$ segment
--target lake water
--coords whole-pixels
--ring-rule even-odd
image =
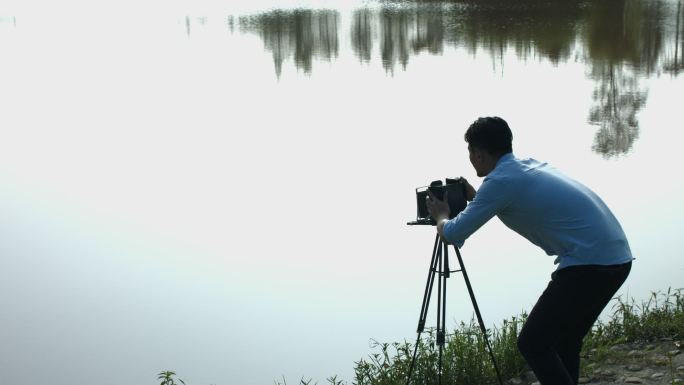
[[[237,2],[205,1],[89,2],[74,0],[54,4],[35,1],[0,3],[0,383],[18,385],[154,384],[158,371],[175,370],[188,385],[297,383],[302,376],[322,383],[332,374],[351,381],[354,362],[370,353],[369,341],[414,341],[435,228],[405,226],[415,218],[415,188],[444,177],[461,175],[480,186],[469,161],[463,132],[478,116],[501,115],[513,129],[515,155],[546,161],[593,188],[605,200],[625,227],[636,261],[621,295],[643,300],[654,290],[684,287],[681,237],[684,184],[681,180],[682,98],[684,87],[684,5],[675,1],[612,0],[581,3],[554,1],[431,3],[391,2]],[[531,308],[554,270],[553,259],[493,219],[469,239],[461,252],[486,323],[491,326]],[[448,325],[472,318],[472,308],[459,275],[449,281]]]

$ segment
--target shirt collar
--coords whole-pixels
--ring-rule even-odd
[[[514,159],[514,156],[512,152],[508,153],[507,153],[500,157],[497,161],[495,168],[499,166],[500,163],[513,159]]]
[[[507,153],[499,158],[493,170],[490,171],[485,177],[484,182],[492,177],[501,173],[505,173],[502,163],[504,163],[512,160],[515,159],[514,155],[511,153]]]

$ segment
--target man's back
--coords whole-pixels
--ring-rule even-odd
[[[584,185],[562,174],[547,164],[531,159],[519,160],[509,153],[501,157],[492,171],[488,174],[474,199],[452,224],[446,224],[445,233],[448,237],[450,227],[473,228],[456,224],[461,221],[480,225],[496,214],[505,225],[540,247],[549,255],[557,255],[558,268],[588,264],[609,265],[630,262],[632,258],[626,237],[618,221],[602,200]]]

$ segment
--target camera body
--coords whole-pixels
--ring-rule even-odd
[[[448,192],[448,205],[450,209],[449,219],[455,218],[457,214],[464,210],[467,204],[466,197],[466,185],[462,178],[446,178],[444,183],[440,180],[432,181],[429,186],[420,187],[416,188],[417,210],[417,217],[416,221],[407,223],[410,225],[436,225],[435,220],[429,214],[427,207],[426,200],[430,191],[437,199],[443,200],[445,192]]]

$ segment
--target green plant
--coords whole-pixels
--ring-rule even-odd
[[[620,343],[639,341],[652,341],[662,337],[684,338],[684,299],[683,288],[672,290],[671,288],[664,292],[652,292],[649,298],[638,305],[634,299],[624,299],[620,296],[616,297],[611,316],[607,322],[598,321],[584,340],[585,349],[593,349]]]
[[[663,337],[684,338],[684,300],[683,289],[669,289],[664,292],[653,292],[647,300],[638,305],[635,300],[616,297],[608,321],[598,321],[585,338],[582,354],[582,373],[588,373],[592,363],[604,360],[613,354],[609,347],[618,343],[656,340]],[[496,375],[487,350],[484,337],[472,318],[469,323],[462,323],[448,336],[443,352],[443,365],[442,378],[445,383],[462,383],[491,384],[497,382]],[[376,351],[355,363],[354,385],[404,385],[414,347],[411,343],[382,343],[371,340],[371,348]],[[517,348],[517,336],[527,316],[523,314],[504,321],[502,327],[490,329],[488,337],[502,376],[504,380],[520,375],[525,369],[526,365]],[[436,384],[438,376],[438,351],[435,345],[435,330],[427,330],[425,339],[418,346],[416,362],[412,376],[412,382],[429,385]]]
[[[462,322],[452,333],[448,334],[446,343],[443,349],[442,366],[442,380],[446,383],[471,383],[484,384],[497,382],[496,373],[488,352],[484,335],[472,318],[469,323]],[[388,344],[371,341],[371,348],[380,350],[355,363],[354,385],[389,385],[405,383],[415,346],[408,342]],[[504,378],[509,378],[520,374],[524,368],[524,361],[517,350],[517,340],[519,329],[526,318],[525,314],[505,321],[501,328],[494,328],[488,332],[488,338],[501,373]],[[435,344],[435,329],[427,329],[426,338],[420,342],[417,348],[416,360],[412,375],[413,382],[430,385],[438,382],[439,352]]]
[[[158,385],[178,385],[174,376],[176,376],[176,373],[172,371],[163,371],[158,374],[158,379],[161,380],[160,384]],[[178,378],[177,380],[182,384],[185,385],[185,383],[182,379]]]

